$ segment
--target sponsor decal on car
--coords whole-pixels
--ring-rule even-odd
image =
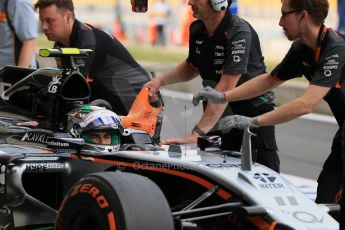
[[[281,189],[285,188],[284,184],[280,182],[278,177],[274,176],[272,176],[264,174],[259,174],[252,177],[255,179],[254,181],[256,185],[259,189]]]
[[[56,94],[58,90],[58,88],[61,83],[59,78],[55,77],[53,77],[51,82],[49,83],[48,88],[48,92],[52,94]]]
[[[241,164],[236,164],[224,163],[220,163],[218,164],[205,164],[205,166],[212,168],[230,168],[234,167],[238,168],[241,167]]]
[[[4,206],[0,207],[0,214],[3,215],[3,214],[7,215],[11,215],[12,214],[12,210],[6,205],[2,205]]]
[[[6,167],[7,169],[6,165],[1,165],[0,163],[0,195],[2,195],[2,196],[6,194]]]
[[[31,164],[26,164],[26,172],[59,172],[65,169],[66,168],[64,163],[29,163]]]
[[[24,141],[26,141],[38,143],[47,144],[47,139],[50,135],[46,134],[48,133],[40,132],[30,132],[32,131],[28,132],[23,136],[21,140]]]
[[[47,145],[51,146],[60,147],[68,147],[70,146],[69,143],[59,141],[55,140],[48,140],[47,143]]]

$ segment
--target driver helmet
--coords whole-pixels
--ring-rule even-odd
[[[120,136],[123,129],[122,126],[120,117],[115,113],[103,107],[86,105],[80,107],[73,110],[68,113],[68,117],[67,130],[71,133],[73,137],[82,138],[85,140],[87,148],[97,151],[106,152],[110,152],[117,151],[120,146]]]

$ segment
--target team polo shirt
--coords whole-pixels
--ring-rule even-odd
[[[256,76],[265,73],[266,69],[261,51],[259,39],[257,34],[253,28],[245,21],[236,15],[232,15],[228,10],[225,16],[216,30],[213,36],[209,37],[206,30],[205,26],[201,20],[197,20],[192,23],[190,27],[189,56],[186,61],[198,70],[204,82],[210,81],[218,83],[223,74],[228,74],[233,75],[242,74],[236,86],[240,85]],[[253,109],[253,106],[258,106],[264,103],[271,102],[274,98],[273,92],[269,92],[257,98],[228,103],[232,109],[237,110]]]
[[[103,99],[109,102],[112,106],[114,111],[121,115],[126,115],[138,93],[144,84],[151,79],[149,75],[134,59],[125,47],[116,39],[102,30],[89,26],[77,20],[75,20],[72,30],[70,41],[70,47],[91,49],[94,51],[88,58],[85,66],[80,67],[80,71],[89,81],[91,92],[91,100],[98,99]],[[62,43],[55,43],[55,47],[63,47]]]
[[[305,76],[310,83],[310,84],[325,87],[331,88],[330,92],[323,98],[329,105],[332,112],[336,119],[339,126],[342,127],[345,117],[345,89],[344,85],[345,71],[345,42],[343,38],[331,29],[326,29],[322,25],[318,38],[320,53],[316,54],[313,50],[303,44],[298,40],[293,43],[287,54],[280,64],[272,71],[272,75],[282,80],[288,80],[294,78]],[[324,35],[322,35],[323,31],[325,30]]]

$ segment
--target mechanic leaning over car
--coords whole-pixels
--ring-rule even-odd
[[[305,76],[310,83],[303,95],[274,110],[252,118],[240,116],[231,116],[223,118],[219,123],[221,129],[228,130],[234,127],[244,127],[248,124],[264,127],[286,122],[308,113],[323,99],[327,102],[340,128],[334,136],[330,155],[324,164],[323,169],[318,179],[318,188],[316,202],[321,203],[335,202],[335,197],[342,183],[342,173],[345,168],[342,163],[341,144],[341,130],[343,126],[345,117],[345,45],[344,36],[325,26],[324,21],[328,14],[329,4],[327,0],[282,0],[281,17],[279,23],[288,39],[294,42],[283,60],[272,72],[261,75],[230,91],[220,92],[210,88],[205,88],[195,95],[193,101],[197,104],[200,99],[213,103],[233,102],[255,97],[280,85],[290,79]]]
[[[75,18],[73,0],[38,0],[34,7],[39,13],[39,17],[42,24],[42,29],[48,40],[55,42],[54,47],[57,48],[67,47],[92,49],[94,52],[88,59],[84,67],[80,67],[80,71],[86,78],[91,88],[91,100],[96,99],[103,99],[108,101],[116,113],[120,115],[127,115],[128,112],[137,94],[140,90],[143,84],[150,79],[149,75],[134,59],[122,44],[116,39],[105,32],[90,25],[80,22]],[[62,65],[57,61],[58,66]]]
[[[219,91],[223,91],[230,90],[256,76],[265,73],[266,69],[261,51],[259,38],[257,34],[250,24],[236,15],[231,14],[228,8],[231,4],[231,1],[218,0],[189,0],[188,3],[191,7],[193,14],[198,20],[194,21],[190,27],[189,50],[189,54],[186,60],[172,70],[164,73],[159,73],[156,78],[145,84],[150,90],[150,96],[154,98],[159,87],[175,83],[188,81],[200,75],[203,81],[203,85],[212,85]],[[268,92],[251,99],[233,103],[217,105],[212,103],[205,104],[203,116],[193,129],[190,135],[182,138],[174,138],[166,140],[161,144],[182,143],[196,143],[198,136],[203,136],[207,134],[218,134],[217,130],[213,129],[225,110],[231,109],[234,114],[238,114],[246,116],[254,117],[274,109],[274,93]],[[252,130],[258,135],[253,138],[252,147],[257,150],[257,159],[256,161],[278,172],[280,163],[277,151],[277,147],[275,137],[275,126],[263,127]],[[235,129],[225,135],[221,134],[222,140],[221,148],[231,150],[239,151],[242,143],[243,130]]]

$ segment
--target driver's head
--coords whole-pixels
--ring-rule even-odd
[[[74,6],[72,0],[38,0],[34,6],[36,10],[37,10],[39,14],[39,18],[42,24],[42,30],[46,36],[48,40],[56,42],[60,42],[66,46],[69,46],[70,38],[75,17],[74,10]]]
[[[94,106],[86,106],[88,105],[75,109],[68,113],[68,121],[67,128],[74,137],[83,138],[88,146],[91,146],[95,148],[99,151],[111,152],[111,150],[117,150],[120,145],[120,133],[122,129],[121,121],[118,115],[113,112],[102,107]]]

